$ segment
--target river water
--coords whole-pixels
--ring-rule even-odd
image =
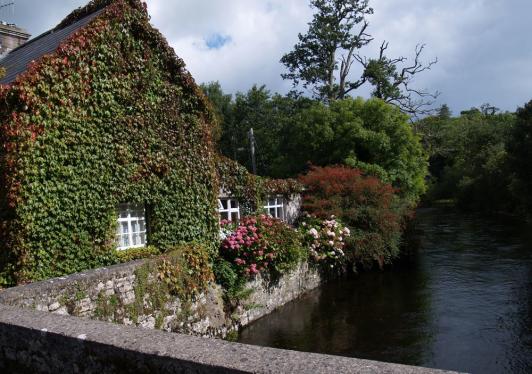
[[[330,354],[475,373],[532,373],[532,232],[522,227],[501,224],[473,216],[466,216],[442,209],[425,209],[418,212],[420,249],[409,262],[386,272],[363,273],[350,278],[331,282],[249,326],[240,333],[239,341],[243,343],[304,351]]]

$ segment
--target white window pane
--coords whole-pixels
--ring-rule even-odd
[[[121,204],[119,207],[117,237],[120,249],[126,249],[132,247],[139,247],[145,245],[146,241],[146,233],[145,210],[143,206],[138,204]]]
[[[239,208],[239,204],[237,200],[231,200],[231,209],[232,207],[234,209]]]
[[[222,206],[222,210],[227,210],[228,208],[228,200],[224,199],[220,200]]]
[[[141,245],[140,236],[139,234],[133,234],[133,246],[138,246],[140,243]]]
[[[130,244],[129,239],[129,235],[122,235],[121,246],[122,247],[128,247]]]
[[[238,212],[232,212],[231,215],[231,221],[236,222],[239,220],[239,216]]]
[[[228,212],[221,212],[220,214],[221,220],[228,220],[229,218]]]

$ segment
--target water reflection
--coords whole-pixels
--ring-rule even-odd
[[[518,227],[511,227],[469,216],[463,216],[440,210],[426,210],[419,213],[422,252],[410,263],[390,272],[364,274],[350,279],[331,283],[259,321],[242,331],[240,342],[275,347],[340,355],[479,373],[532,373],[532,235]]]

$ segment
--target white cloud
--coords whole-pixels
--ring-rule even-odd
[[[168,2],[159,0],[149,0],[148,4],[153,22],[169,40],[179,56],[185,60],[190,71],[199,82],[219,80],[223,87],[229,91],[248,90],[253,83],[267,84],[270,89],[285,91],[289,84],[280,80],[282,69],[279,60],[284,52],[288,52],[297,39],[297,32],[305,28],[311,16],[311,11],[306,2],[299,0],[274,0],[267,2],[260,0],[242,0],[226,1],[220,0],[204,1],[182,0],[172,6],[172,14],[163,8],[169,6]],[[214,33],[230,36],[231,42],[219,49],[211,49],[201,48],[205,37]]]
[[[440,61],[433,70],[416,79],[417,87],[443,91],[441,102],[447,102],[455,112],[489,101],[502,109],[512,110],[532,98],[532,50],[530,46],[532,4],[531,0],[369,0],[376,13],[370,18],[370,32],[375,38],[375,43],[364,52],[373,55],[384,38],[390,42],[390,56],[411,55],[417,43],[427,43],[425,56],[427,60],[437,56]],[[253,83],[266,84],[273,91],[287,92],[290,82],[283,82],[280,77],[283,68],[279,62],[282,55],[290,50],[297,40],[298,32],[305,32],[312,14],[308,0],[147,0],[153,25],[159,28],[185,62],[198,82],[218,80],[227,91],[246,91]],[[36,35],[52,27],[73,9],[84,4],[88,0],[18,0],[16,16],[9,20],[27,28]],[[205,48],[205,39],[215,34],[231,37],[231,41],[218,49]],[[357,94],[367,94],[370,90],[364,89]]]

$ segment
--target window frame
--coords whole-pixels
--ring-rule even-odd
[[[218,209],[217,209],[220,221],[224,220],[228,220],[232,222],[236,222],[232,219],[233,217],[233,213],[236,213],[237,217],[236,223],[241,219],[240,210],[240,204],[238,200],[230,197],[219,197],[218,200]],[[226,213],[228,218],[222,218],[222,214]],[[225,208],[222,201],[228,201]],[[233,206],[236,205],[236,207]]]
[[[117,230],[116,238],[118,243],[117,250],[121,251],[138,248],[142,248],[147,246],[148,238],[148,230],[146,212],[146,208],[144,204],[124,203],[119,205],[118,209]],[[127,234],[129,245],[126,246],[122,245],[122,238]],[[138,237],[141,242],[141,244],[132,245],[134,237]],[[122,232],[123,223],[127,223],[127,233]],[[133,231],[133,222],[137,223],[139,230],[137,231]],[[142,212],[142,215],[132,215],[132,212]],[[144,225],[144,230],[140,230],[141,224],[142,222]],[[127,216],[122,218],[123,212],[127,212]],[[142,242],[142,234],[144,234],[144,239]]]
[[[268,196],[266,202],[266,203],[263,207],[267,214],[272,217],[286,222],[286,201],[284,197],[279,195],[274,196]],[[275,215],[271,215],[271,209],[275,209]],[[270,203],[274,200],[273,204]],[[279,214],[279,208],[280,210],[280,217]]]

